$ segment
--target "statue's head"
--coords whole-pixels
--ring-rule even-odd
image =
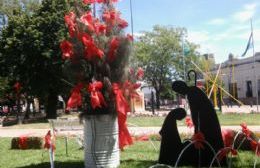
[[[181,81],[174,81],[172,85],[172,87],[173,91],[174,91],[182,95],[186,95],[188,92],[189,88],[186,84],[185,82]]]

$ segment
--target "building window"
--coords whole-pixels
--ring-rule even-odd
[[[246,81],[246,97],[253,97],[252,90],[252,81]]]

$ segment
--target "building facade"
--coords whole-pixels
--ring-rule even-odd
[[[223,84],[225,90],[229,92],[231,95],[244,103],[249,105],[256,104],[257,95],[257,93],[259,98],[260,96],[260,52],[259,52],[255,54],[255,57],[251,57],[239,59],[234,58],[231,54],[228,60],[221,64],[221,71],[219,75],[220,80]],[[230,101],[230,97],[224,94],[223,93],[223,97],[226,102]],[[217,71],[217,67],[220,65],[216,65],[215,69],[213,71],[215,74]]]

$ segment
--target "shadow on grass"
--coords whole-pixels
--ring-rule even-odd
[[[82,161],[73,162],[73,161],[64,162],[60,162],[56,161],[58,162],[55,161],[55,168],[83,168],[84,166],[84,162]],[[18,168],[36,168],[34,167],[41,168],[50,168],[50,164],[49,162],[46,162],[38,164],[27,165],[29,166],[17,167]]]
[[[147,168],[157,163],[156,161],[144,160],[138,160],[128,159],[130,160],[125,160],[121,161],[120,167],[126,168],[130,167],[131,168]]]
[[[151,166],[152,165],[156,164],[157,163],[153,161],[139,160],[134,160],[130,159],[132,160],[127,160],[121,161],[120,167],[127,168],[146,168]],[[85,162],[81,161],[72,162],[74,161],[63,162],[57,162],[59,161],[55,162],[55,168],[82,168],[84,167],[84,163]],[[19,168],[36,168],[34,167],[41,168],[48,168],[50,167],[50,163],[48,162],[44,162],[44,163],[28,165],[29,166],[16,167]]]

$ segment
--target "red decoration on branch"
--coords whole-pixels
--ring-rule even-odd
[[[73,55],[73,47],[72,43],[68,42],[70,41],[65,40],[61,42],[60,47],[62,51],[63,60],[64,59],[71,58]]]
[[[113,91],[115,95],[116,101],[116,108],[118,115],[119,134],[119,145],[120,149],[123,149],[125,145],[130,145],[134,142],[133,141],[127,128],[126,122],[127,116],[127,112],[131,111],[130,110],[128,103],[123,95],[123,93],[121,89],[120,90],[120,85],[116,83],[113,83]]]
[[[95,57],[97,57],[101,59],[104,55],[104,52],[95,45],[93,38],[89,35],[85,33],[82,36],[82,43],[84,44],[85,48],[85,52],[84,54],[86,59],[90,61],[94,60]]]
[[[103,83],[99,81],[96,81],[94,82],[90,84],[89,83],[88,90],[89,94],[90,93],[91,102],[91,106],[93,109],[100,108],[108,106],[107,105],[103,96],[100,90],[103,88]]]
[[[76,28],[76,16],[74,12],[70,12],[64,16],[65,24],[68,26],[69,30],[70,37],[74,38],[73,37],[75,36]]]
[[[108,60],[108,62],[113,62],[116,58],[116,52],[119,46],[120,42],[118,38],[117,37],[113,37],[111,41],[110,42],[110,47],[107,58]]]
[[[82,102],[81,89],[84,87],[82,83],[79,84],[72,89],[72,92],[70,97],[67,103],[67,109],[69,109],[82,106]]]
[[[21,84],[18,82],[17,81],[14,85],[15,92],[18,93],[20,92],[21,88]]]

